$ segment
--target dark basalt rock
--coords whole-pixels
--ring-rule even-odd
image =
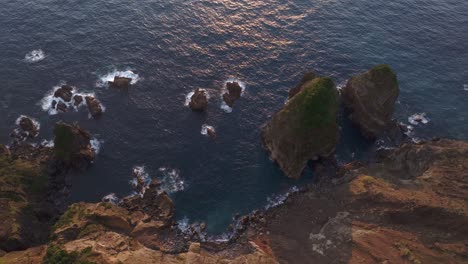
[[[209,127],[207,129],[207,133],[212,139],[216,139],[217,136],[215,130],[213,128]]]
[[[263,142],[265,146],[270,153],[272,159],[276,161],[285,174],[291,178],[300,178],[303,170],[309,160],[317,160],[320,158],[329,158],[334,152],[338,139],[338,126],[337,122],[338,96],[333,81],[329,78],[316,78],[303,84],[299,92],[287,102],[283,109],[276,113],[271,120],[264,127],[262,132]]]
[[[132,79],[133,78],[129,78],[123,77],[115,76],[113,81],[109,81],[108,83],[110,86],[111,87],[122,89],[128,89],[130,86]]]
[[[305,83],[314,79],[317,77],[315,73],[316,72],[310,71],[306,73],[301,80],[301,82],[295,87],[291,89],[290,90],[288,96],[289,100],[290,99],[295,95],[301,91],[301,89]]]
[[[394,111],[396,101],[399,95],[399,87],[396,74],[388,65],[379,65],[364,73],[353,77],[348,82],[342,93],[343,101],[346,108],[350,113],[349,117],[354,124],[359,127],[363,136],[371,140],[374,140],[385,131],[396,127],[395,122],[392,118]]]
[[[56,110],[63,112],[67,112],[68,110],[68,106],[64,103],[60,101],[56,104]]]
[[[54,142],[54,147],[55,157],[58,163],[63,164],[65,172],[69,168],[83,170],[87,168],[95,158],[96,155],[91,146],[91,135],[76,125],[71,125],[61,122],[56,124],[54,132],[55,137]]]
[[[83,97],[80,95],[75,95],[73,96],[74,104],[75,106],[79,106],[83,101]]]
[[[197,111],[203,111],[207,108],[208,102],[208,98],[205,90],[197,88],[191,98],[191,101],[189,102],[189,106],[192,110]]]
[[[18,141],[23,141],[27,139],[32,139],[36,137],[39,133],[39,128],[34,122],[32,119],[26,116],[21,116],[18,121],[18,128],[14,129],[10,135],[13,138]]]
[[[98,100],[91,96],[87,96],[85,97],[86,103],[91,114],[94,118],[100,117],[103,111],[101,105]]]
[[[69,85],[62,85],[61,88],[57,89],[54,94],[54,97],[63,99],[66,102],[70,102],[72,98],[73,93],[72,95],[73,88]]]
[[[233,107],[234,102],[241,97],[242,91],[242,89],[238,82],[229,82],[227,83],[226,84],[227,92],[223,94],[223,99],[225,102],[229,107]]]

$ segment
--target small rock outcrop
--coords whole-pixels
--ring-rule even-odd
[[[59,98],[60,98],[66,102],[70,102],[72,98],[73,92],[73,87],[69,85],[62,85],[60,88],[55,91],[54,96],[54,97]]]
[[[73,96],[74,106],[78,107],[77,106],[81,105],[81,104],[83,101],[83,96],[79,95],[75,95]]]
[[[396,127],[395,122],[392,118],[395,108],[395,104],[399,94],[399,87],[396,74],[388,65],[383,64],[377,66],[366,72],[351,78],[342,92],[343,101],[346,108],[350,113],[349,117],[354,124],[359,127],[363,136],[371,140],[375,139],[386,130]]]
[[[262,132],[263,142],[265,146],[270,153],[272,159],[275,160],[286,175],[291,178],[300,178],[303,170],[309,160],[316,160],[322,157],[327,158],[334,152],[338,137],[337,111],[338,107],[338,96],[333,81],[329,78],[316,78],[303,84],[299,92],[287,102],[283,109],[276,113],[270,121],[265,126]]]
[[[206,90],[197,88],[194,92],[190,99],[189,106],[192,110],[197,111],[203,111],[207,108],[208,104],[208,96]]]
[[[123,77],[117,76],[115,76],[113,81],[109,81],[108,83],[110,87],[122,89],[127,89],[129,88],[132,81],[132,78]]]
[[[227,92],[224,93],[222,97],[223,97],[224,102],[230,107],[232,108],[234,104],[235,101],[241,97],[242,92],[242,88],[239,83],[234,81],[235,82],[227,82],[226,85]]]
[[[95,118],[96,118],[102,115],[103,110],[100,103],[97,99],[92,96],[86,96],[85,98],[90,114]]]
[[[83,130],[78,126],[60,122],[55,125],[54,133],[55,137],[54,142],[54,150],[57,161],[65,164],[65,167],[70,167],[74,169],[82,170],[86,169],[95,158],[95,153],[91,145],[91,135],[87,132]]]
[[[29,117],[25,116],[20,116],[16,121],[17,126],[10,135],[14,140],[19,141],[23,141],[27,139],[32,139],[36,137],[39,133],[39,129],[40,129],[39,125],[36,121]]]
[[[290,99],[295,95],[301,91],[301,89],[305,83],[314,79],[317,77],[315,73],[316,72],[310,71],[306,73],[301,80],[301,82],[295,87],[289,90],[288,97]]]

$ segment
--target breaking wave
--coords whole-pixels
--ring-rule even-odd
[[[101,202],[106,202],[111,203],[115,205],[119,204],[120,203],[120,199],[118,197],[115,193],[111,193],[105,196],[101,199],[103,201]]]
[[[132,85],[137,83],[140,79],[139,75],[135,73],[131,70],[128,70],[122,71],[115,70],[99,77],[99,79],[96,84],[97,87],[104,87],[108,86],[108,82],[110,81],[114,81],[115,76],[121,77],[130,78],[132,79],[131,83]]]
[[[205,124],[203,124],[201,130],[201,134],[207,136],[208,136],[208,129],[210,129],[215,132],[215,128],[212,126]]]
[[[180,175],[180,171],[176,169],[162,167],[158,170],[162,175],[161,179],[162,189],[168,193],[173,193],[177,192],[182,191],[186,188],[186,184],[184,180]]]
[[[286,200],[290,195],[299,191],[299,188],[295,186],[293,186],[285,193],[274,196],[268,197],[267,200],[267,204],[265,207],[265,209],[269,210],[268,209],[276,207],[284,203]]]
[[[91,147],[93,151],[94,151],[96,155],[100,152],[101,146],[103,142],[102,140],[98,140],[97,138],[94,138],[90,140]]]
[[[46,57],[44,52],[40,49],[36,50],[34,50],[26,54],[24,60],[27,62],[31,63],[38,62],[42,60]]]
[[[429,118],[427,118],[426,113],[416,113],[409,117],[408,118],[408,122],[413,125],[426,124],[430,122]]]

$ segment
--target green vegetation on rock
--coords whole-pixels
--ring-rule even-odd
[[[55,128],[54,132],[55,136],[54,143],[54,148],[56,156],[67,161],[71,159],[73,144],[74,135],[72,129],[72,127],[66,124],[60,123],[58,123]]]
[[[71,252],[67,252],[56,245],[52,245],[48,247],[45,255],[42,262],[44,264],[91,264],[96,263],[87,260],[92,252],[90,247],[84,249],[80,252],[75,251]]]
[[[53,227],[54,230],[58,229],[72,223],[75,218],[80,219],[81,219],[87,215],[86,209],[81,206],[79,205],[81,204],[72,204],[59,219],[55,224]]]

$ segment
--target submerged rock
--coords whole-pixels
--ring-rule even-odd
[[[275,160],[286,175],[291,178],[300,178],[302,172],[309,160],[315,160],[321,157],[326,158],[331,156],[335,149],[338,138],[338,128],[337,119],[338,97],[333,81],[329,78],[316,78],[303,84],[299,92],[287,102],[283,109],[276,113],[271,120],[265,126],[262,132],[263,142],[265,146],[270,153],[272,159]]]
[[[55,127],[54,132],[55,137],[54,142],[54,150],[56,159],[60,162],[64,163],[66,167],[82,170],[86,169],[95,158],[96,154],[92,148],[91,143],[91,135],[76,125],[70,125],[62,122],[58,122]]]
[[[310,71],[306,73],[301,80],[301,82],[295,87],[291,89],[290,90],[288,96],[290,100],[294,95],[295,95],[300,92],[302,88],[305,83],[314,79],[317,77],[315,73],[316,72]]]
[[[95,118],[100,117],[103,111],[101,105],[97,99],[91,96],[86,96],[85,98],[90,114]]]
[[[192,110],[197,111],[203,111],[207,108],[208,102],[208,98],[206,90],[197,88],[194,92],[190,99],[189,106]]]
[[[62,85],[61,87],[54,92],[54,97],[59,98],[60,98],[66,102],[70,102],[72,98],[73,93],[73,87],[69,85]]]
[[[399,94],[399,87],[396,74],[388,65],[381,64],[362,74],[352,77],[348,82],[342,93],[343,95],[343,101],[346,108],[350,113],[349,117],[353,123],[359,127],[363,136],[369,139],[375,139],[386,130],[395,126],[395,122],[392,118],[395,108],[395,104]]]
[[[227,92],[223,94],[223,99],[226,104],[230,107],[232,108],[234,104],[235,101],[241,97],[242,92],[242,88],[238,82],[227,82],[226,84]]]
[[[123,77],[115,76],[113,81],[109,81],[108,83],[110,86],[111,87],[123,89],[128,89],[132,81],[132,78]]]

